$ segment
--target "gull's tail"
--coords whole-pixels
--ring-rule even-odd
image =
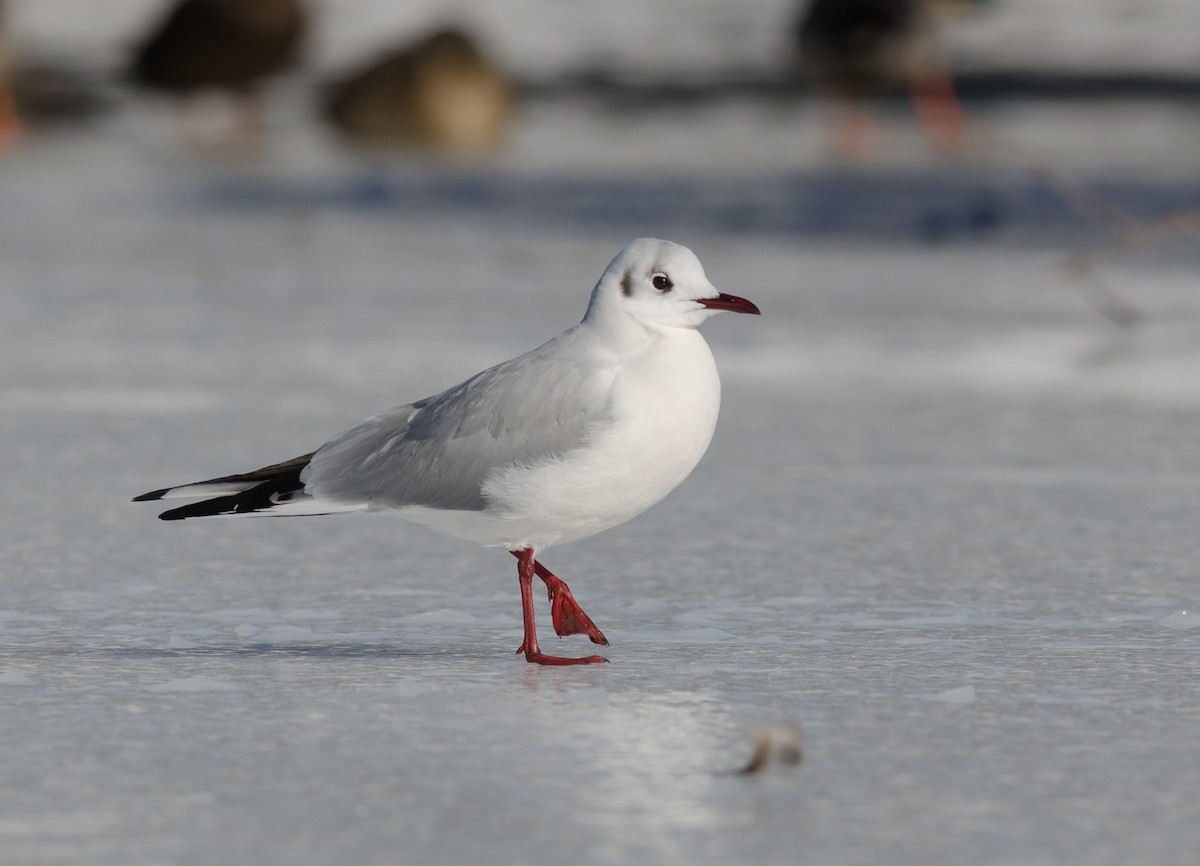
[[[277,515],[323,514],[366,508],[365,503],[352,505],[328,500],[318,502],[306,493],[299,476],[313,456],[314,452],[287,461],[248,472],[152,491],[135,497],[133,501],[150,501],[170,498],[213,497],[163,512],[158,516],[163,520],[177,520],[194,517],[230,515],[272,516]]]

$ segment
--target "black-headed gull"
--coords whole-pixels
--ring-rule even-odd
[[[715,290],[691,250],[666,240],[637,239],[613,259],[594,288],[582,321],[536,349],[479,373],[441,394],[384,411],[335,436],[315,452],[254,471],[148,492],[134,501],[181,497],[213,497],[161,513],[162,520],[221,515],[307,515],[384,510],[462,538],[507,549],[517,557],[525,636],[519,650],[529,662],[552,665],[602,663],[603,657],[563,658],[542,654],[536,636],[532,591],[534,573],[546,582],[556,634],[586,634],[595,644],[608,645],[605,637],[577,603],[566,585],[535,558],[553,543],[585,537],[624,522],[659,501],[688,476],[709,446],[719,410],[720,384],[713,356],[696,326],[718,311],[760,314],[753,302]]]
[[[936,148],[949,153],[962,149],[966,115],[955,95],[952,81],[946,70],[936,13],[930,0],[811,0],[804,8],[794,30],[800,70],[837,101],[838,148],[850,157],[870,157],[874,144],[872,123],[859,107],[864,98],[900,86],[908,87],[921,129]]]

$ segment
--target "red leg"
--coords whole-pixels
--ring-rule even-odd
[[[21,134],[21,124],[17,112],[14,94],[10,82],[0,77],[0,153],[5,152],[13,146]]]
[[[518,559],[518,576],[522,601],[524,632],[524,639],[516,654],[524,653],[528,662],[546,665],[570,665],[603,663],[607,660],[597,655],[580,658],[568,658],[546,655],[541,652],[536,636],[535,615],[532,591],[532,580],[535,570],[534,552],[529,547],[519,552],[514,552]]]
[[[953,152],[961,149],[966,123],[966,115],[955,94],[950,77],[943,71],[934,69],[917,78],[911,86],[913,104],[923,130],[933,145],[944,152]]]
[[[534,571],[546,584],[548,596],[551,606],[552,623],[558,636],[584,634],[595,644],[607,646],[609,643],[604,635],[576,601],[567,584],[551,572],[539,562],[534,560]],[[520,558],[520,553],[512,551],[513,555]]]

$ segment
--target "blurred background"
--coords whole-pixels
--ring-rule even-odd
[[[1190,208],[1196,195],[1200,13],[1187,0],[853,0],[839,4],[765,0],[748,9],[726,2],[615,2],[583,11],[535,2],[470,3],[260,0],[256,3],[111,0],[99,16],[88,4],[49,0],[3,4],[5,86],[0,91],[0,167],[9,202],[110,185],[165,196],[164,185],[176,184],[176,203],[323,215],[370,211],[385,220],[430,211],[505,225],[515,219],[560,232],[717,232],[799,240],[817,236],[926,243],[956,240],[1076,244],[1125,237],[1133,226]],[[1188,234],[1188,224],[1161,231]]]
[[[110,328],[100,337],[121,342],[187,315],[194,322],[150,356],[145,345],[127,355],[112,385],[184,357],[187,339],[253,355],[256,369],[275,361],[254,351],[264,323],[236,312],[297,317],[307,339],[289,342],[287,364],[321,367],[340,324],[358,336],[408,338],[401,315],[366,304],[420,298],[422,339],[465,327],[509,345],[507,328],[487,323],[513,297],[542,300],[548,328],[563,322],[610,254],[638,234],[664,235],[690,244],[739,291],[767,280],[789,315],[768,317],[754,345],[778,344],[802,362],[810,330],[831,341],[838,317],[868,308],[889,319],[856,321],[850,329],[887,327],[869,340],[912,326],[949,341],[966,339],[940,292],[995,325],[997,306],[1038,336],[1069,325],[1104,346],[1079,358],[1064,346],[1046,350],[1062,367],[1043,377],[1079,377],[1079,387],[1110,387],[1116,373],[1091,363],[1171,358],[1138,388],[1156,390],[1187,379],[1174,306],[1191,304],[1200,178],[1200,11],[1188,0],[852,0],[813,2],[615,2],[577,10],[531,0],[479,3],[282,0],[110,1],[102,9],[68,0],[3,3],[3,85],[0,89],[0,243],[13,390],[26,384],[44,332],[21,315],[43,314]],[[918,341],[906,349],[922,373],[968,370],[954,352]],[[919,270],[864,274],[896,255]],[[1016,380],[1028,375],[1025,353],[1006,357]],[[957,257],[981,256],[979,268],[939,267]],[[576,286],[548,304],[547,285]]]
[[[6,477],[0,493],[0,689],[3,702],[0,862],[233,863],[388,862],[408,850],[414,862],[792,862],[801,848],[821,863],[1187,863],[1200,845],[1195,787],[1200,383],[1200,5],[1194,0],[623,0],[586,4],[541,0],[4,0],[0,49],[0,423]],[[259,466],[309,451],[357,418],[440,390],[577,322],[602,267],[633,237],[663,236],[694,248],[714,285],[757,302],[763,318],[721,317],[704,325],[724,381],[722,417],[710,452],[680,493],[626,526],[555,551],[548,560],[614,642],[614,665],[570,678],[510,662],[520,624],[509,557],[374,520],[188,522],[167,527],[127,499],[147,489]],[[801,773],[753,790],[727,776],[748,723],[798,721],[806,735]]]

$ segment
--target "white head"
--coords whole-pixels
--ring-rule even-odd
[[[584,321],[626,315],[645,326],[665,328],[694,328],[716,312],[725,310],[758,315],[760,311],[754,304],[740,297],[721,293],[709,282],[699,261],[691,250],[679,244],[652,238],[641,238],[629,244],[611,261],[593,291]]]

